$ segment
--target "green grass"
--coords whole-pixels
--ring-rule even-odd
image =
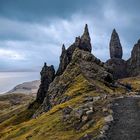
[[[139,93],[140,89],[140,76],[136,77],[132,77],[121,79],[118,81],[124,84],[128,84],[131,85],[131,86],[134,92],[135,90],[137,92],[138,91]]]

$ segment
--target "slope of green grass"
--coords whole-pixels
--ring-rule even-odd
[[[34,98],[33,96],[22,94],[2,94],[4,95],[0,95],[0,108],[1,106],[0,115],[0,122],[2,122],[15,115],[16,114],[20,113],[22,111],[26,108],[26,105],[27,107],[30,101],[31,103]]]
[[[86,129],[76,130],[72,127],[67,126],[62,120],[62,109],[68,106],[70,106],[73,108],[75,108],[82,104],[85,96],[97,96],[101,94],[103,94],[92,88],[92,86],[81,74],[74,79],[74,83],[70,85],[65,93],[67,95],[73,97],[68,101],[64,103],[54,106],[49,112],[45,113],[42,114],[42,115],[35,119],[30,119],[34,111],[35,110],[29,110],[25,109],[21,112],[20,113],[15,115],[9,119],[0,124],[0,131],[1,129],[0,135],[0,139],[3,140],[10,140],[8,139],[17,140],[45,140],[43,139],[52,140],[56,139],[59,140],[73,140],[71,139],[77,140],[82,136],[83,136],[88,133],[92,133],[95,137],[99,134],[99,130],[101,129],[104,124],[104,116],[102,110],[103,106],[109,101],[107,100],[99,100],[96,105],[97,112],[94,114],[94,118],[95,122],[91,127]],[[101,89],[107,91],[108,88],[104,85]],[[99,82],[98,81],[98,85],[102,86],[103,85]]]
[[[118,81],[120,82],[127,85],[131,85],[131,86],[133,90],[133,91],[140,92],[140,76],[136,76],[138,77],[132,77],[121,79]]]

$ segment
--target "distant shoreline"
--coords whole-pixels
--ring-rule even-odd
[[[40,76],[38,72],[0,72],[0,94],[4,94],[8,92],[18,85],[20,85],[24,83],[35,81],[40,79]]]

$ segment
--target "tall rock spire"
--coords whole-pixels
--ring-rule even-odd
[[[60,58],[60,62],[59,67],[56,74],[57,76],[61,75],[66,68],[69,62],[67,51],[65,48],[65,46],[63,43],[62,48],[62,52]]]
[[[110,42],[109,46],[110,48],[110,57],[113,58],[120,58],[121,60],[123,53],[123,52],[119,37],[119,36],[115,29],[114,29],[112,33]]]
[[[88,25],[86,24],[85,26],[83,35],[81,37],[81,44],[79,48],[84,50],[87,51],[91,52],[92,48],[91,43],[91,41],[88,29]]]
[[[51,65],[52,66],[47,66],[47,65],[45,62],[44,65],[40,73],[41,77],[41,82],[37,95],[36,100],[40,103],[42,103],[43,102],[45,97],[46,97],[49,85],[53,80],[55,76],[55,71],[53,66]]]
[[[65,46],[63,43],[62,48],[62,52],[65,52],[66,51]]]
[[[126,71],[127,67],[126,69],[127,66],[126,61],[122,59],[123,52],[119,37],[119,36],[115,29],[114,28],[111,36],[110,45],[109,43],[110,51],[110,58],[112,59],[107,60],[106,64],[112,68],[113,77],[116,79],[127,77],[127,69]]]
[[[82,34],[81,39],[85,38],[86,39],[90,41],[90,37],[88,27],[87,23],[85,26],[83,36]]]

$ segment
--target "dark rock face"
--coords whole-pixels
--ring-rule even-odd
[[[121,60],[123,53],[122,48],[118,34],[115,29],[114,29],[111,36],[110,45],[110,57],[113,58],[120,58]]]
[[[55,76],[55,71],[53,66],[51,65],[52,66],[47,66],[46,63],[45,63],[40,73],[41,77],[41,82],[37,95],[36,101],[39,101],[37,102],[42,103],[43,102],[45,97],[46,97],[49,85],[53,80]]]
[[[131,53],[131,58],[127,61],[127,65],[128,69],[127,69],[129,76],[135,76],[140,75],[140,40],[138,40],[137,44],[135,44]]]
[[[131,53],[131,58],[126,61],[122,59],[123,52],[122,48],[118,34],[115,29],[114,29],[111,36],[110,45],[109,44],[110,48],[110,55],[111,59],[110,59],[105,63],[112,68],[114,78],[116,79],[123,78],[130,76],[131,78],[131,76],[135,76],[140,75],[140,40],[138,40],[137,44],[135,44]]]
[[[125,60],[117,58],[111,58],[113,59],[109,59],[106,63],[107,63],[107,65],[111,66],[113,73],[113,75],[115,79],[127,77],[127,64]]]
[[[57,72],[56,75],[57,76],[61,75],[63,73],[67,66],[70,62],[72,58],[73,52],[74,52],[76,48],[78,48],[85,51],[91,52],[92,48],[90,41],[91,41],[88,29],[88,25],[86,23],[83,35],[82,35],[80,39],[80,37],[76,37],[75,41],[66,51],[64,44],[62,48],[62,53],[60,57],[60,64]]]
[[[109,46],[110,50],[110,58],[112,59],[107,60],[106,64],[111,67],[113,73],[113,77],[116,79],[123,78],[127,76],[127,66],[126,61],[122,59],[123,52],[119,37],[119,36],[115,29],[114,29],[112,33],[110,42]]]
[[[81,37],[81,42],[79,44],[79,49],[80,49],[91,52],[92,48],[91,45],[90,41],[91,43],[91,41],[88,29],[88,25],[86,24],[84,32],[82,36]]]
[[[62,53],[60,57],[60,62],[59,67],[57,71],[56,75],[61,75],[66,68],[69,62],[68,54],[67,53],[67,49],[66,51],[64,44],[62,47]]]

